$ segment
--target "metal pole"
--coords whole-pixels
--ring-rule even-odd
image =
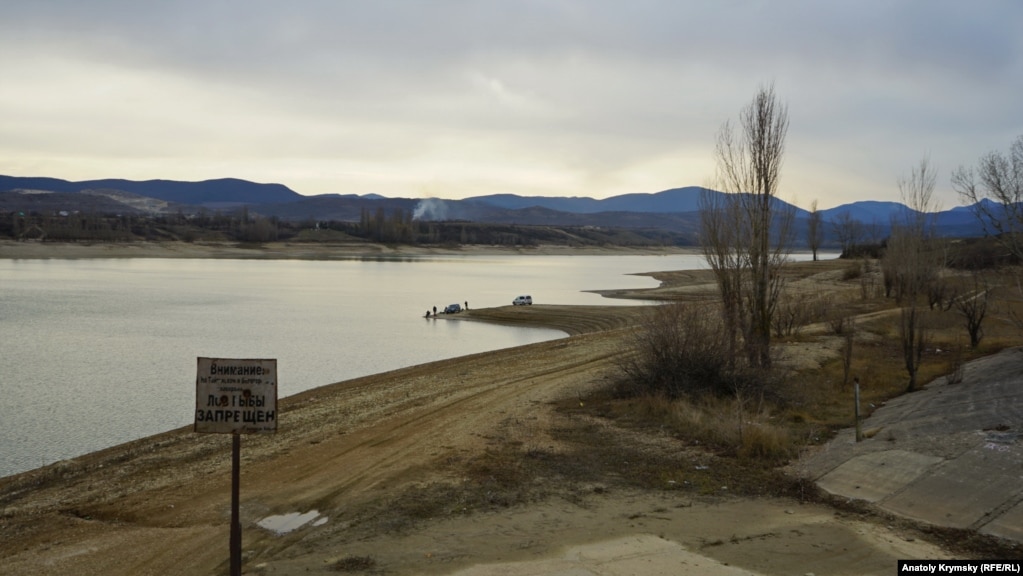
[[[236,432],[232,434],[233,439],[232,446],[232,496],[230,540],[230,576],[241,576],[242,572],[241,567],[242,562],[241,555],[242,540],[239,507],[240,479],[240,434]]]
[[[854,391],[855,401],[854,399],[855,406],[854,410],[855,418],[855,441],[858,442],[862,441],[862,435],[860,419],[860,391],[858,378],[854,378]]]

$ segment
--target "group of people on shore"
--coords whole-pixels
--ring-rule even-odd
[[[446,314],[458,313],[464,310],[467,311],[469,310],[469,306],[466,300],[461,308],[457,303],[448,306],[445,310],[441,311],[441,313]],[[431,315],[431,310],[427,310],[424,317],[427,318],[436,317],[438,314],[438,310],[436,306],[433,306]]]

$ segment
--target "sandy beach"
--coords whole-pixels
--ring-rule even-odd
[[[797,499],[735,496],[723,485],[693,493],[667,484],[659,489],[639,489],[620,479],[642,457],[672,458],[682,470],[705,465],[701,452],[680,446],[670,437],[638,437],[595,418],[562,409],[603,384],[642,308],[607,306],[584,307],[540,306],[473,311],[462,319],[553,326],[573,335],[565,339],[430,363],[326,386],[283,399],[277,434],[243,437],[241,505],[245,573],[278,575],[356,573],[385,574],[893,574],[899,558],[948,558],[953,554],[916,525]],[[196,434],[186,427],[0,480],[0,564],[5,574],[158,575],[227,574],[230,504],[230,437]],[[0,242],[0,258],[245,257],[248,248],[192,245],[56,246]],[[258,257],[322,258],[406,254],[405,249],[267,246]],[[610,467],[620,472],[591,478],[569,469],[607,451],[573,441],[583,429],[623,448]],[[709,288],[706,274],[680,273],[663,277],[662,289],[705,294]],[[307,514],[308,521],[286,532],[272,530],[274,516]],[[511,453],[525,456],[516,467],[497,466]]]

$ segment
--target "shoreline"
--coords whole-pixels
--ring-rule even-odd
[[[818,503],[731,495],[725,485],[707,494],[673,489],[632,489],[609,480],[574,480],[543,474],[525,484],[501,471],[501,454],[524,452],[522,466],[550,460],[568,466],[592,456],[592,444],[579,444],[572,434],[592,434],[590,426],[631,439],[629,431],[615,431],[586,416],[566,416],[557,407],[602,387],[622,352],[627,335],[649,306],[540,306],[473,309],[464,320],[538,325],[563,330],[569,337],[426,363],[318,387],[280,399],[280,431],[271,435],[246,435],[242,449],[241,516],[246,574],[334,574],[346,560],[370,559],[379,571],[394,574],[506,574],[511,562],[538,560],[553,562],[530,573],[577,569],[582,559],[564,559],[567,552],[594,543],[617,561],[671,559],[670,566],[689,563],[730,575],[737,569],[759,575],[838,571],[865,574],[888,573],[899,557],[948,557],[947,552],[910,529],[878,525]],[[230,439],[214,434],[196,434],[186,426],[0,479],[0,560],[8,574],[65,573],[111,576],[143,574],[219,574],[225,571],[230,493]],[[634,290],[667,299],[705,299],[714,293],[710,271],[651,272],[661,286]],[[639,444],[641,452],[666,450],[679,459],[680,470],[701,470],[706,457],[663,438],[648,438]],[[318,514],[316,521],[283,534],[260,528],[262,521],[282,514]],[[837,273],[843,264],[814,263],[813,271]],[[480,500],[464,487],[472,477],[479,484]]]
[[[231,242],[202,242],[188,243],[176,241],[156,242],[102,243],[51,242],[0,240],[0,259],[90,259],[137,258],[317,260],[337,260],[391,258],[413,258],[437,256],[542,255],[561,256],[701,254],[700,248],[664,246],[655,247],[593,246],[576,247],[557,245],[543,245],[527,247],[511,247],[491,245],[436,246],[357,243],[331,244],[323,243],[275,242],[256,245],[243,245]]]
[[[581,397],[598,384],[619,353],[624,328],[611,326],[562,339],[437,361],[327,385],[281,399],[280,431],[271,435],[246,435],[242,450],[241,513],[245,574],[331,574],[345,558],[371,558],[385,573],[441,575],[466,570],[478,575],[505,574],[510,562],[540,561],[532,573],[571,569],[582,559],[564,559],[565,551],[580,545],[599,545],[608,558],[694,563],[706,574],[734,574],[733,565],[756,575],[799,573],[807,562],[826,568],[850,562],[843,554],[833,560],[831,548],[855,549],[855,572],[880,575],[899,558],[945,556],[937,547],[854,518],[837,517],[830,507],[780,498],[748,498],[726,495],[699,497],[684,492],[635,490],[616,485],[551,483],[548,498],[509,505],[465,502],[448,511],[438,486],[459,486],[474,465],[509,446],[532,446],[541,453],[559,454],[569,450],[548,432],[564,423],[551,407],[566,397]],[[0,557],[8,574],[66,573],[111,576],[146,574],[213,574],[225,571],[231,442],[223,435],[194,433],[186,426],[0,480]],[[388,510],[403,493],[441,501],[438,514],[406,524],[389,519]],[[259,528],[262,519],[314,511],[321,520],[282,534]],[[789,554],[772,569],[764,570],[765,534],[770,534],[770,546],[784,546]],[[637,535],[653,531],[661,544],[650,550]],[[684,451],[678,456],[690,466],[700,463]],[[811,538],[825,522],[827,532]],[[604,317],[597,306],[588,311]],[[706,544],[729,541],[727,547]]]
[[[432,256],[545,255],[559,256],[566,255],[596,256],[611,255],[656,255],[688,253],[673,249],[626,249],[604,248],[575,249],[562,246],[550,246],[522,249],[475,245],[456,249],[432,247],[390,247],[382,245],[312,245],[298,244],[280,243],[258,248],[245,248],[232,244],[211,244],[168,242],[121,244],[101,243],[54,243],[33,241],[19,242],[0,240],[0,259],[46,260],[165,259],[180,259],[345,260],[365,258],[428,258]],[[496,325],[541,328],[561,332],[565,337],[624,327],[639,321],[644,312],[639,307],[616,304],[614,299],[642,299],[641,292],[659,290],[659,287],[603,291],[589,290],[608,297],[608,304],[588,305],[540,305],[528,307],[500,306],[473,310],[450,316],[438,316],[440,320],[481,322]],[[149,437],[141,436],[94,450],[38,465],[32,468],[0,476],[0,482],[24,474],[70,463],[131,444]],[[392,372],[422,365],[414,364],[367,375],[381,377]],[[349,381],[349,379],[327,382],[311,390],[318,390]],[[178,428],[155,432],[149,436],[175,432]],[[489,351],[498,352],[519,347],[513,346]],[[656,272],[637,273],[653,276]]]
[[[132,244],[17,242],[0,240],[0,259],[68,260],[142,258],[233,259],[236,252],[258,251],[245,259],[339,260],[372,257],[369,248],[387,252],[392,258],[471,255],[577,255],[584,256],[693,254],[694,250],[677,248],[639,249],[595,248],[578,249],[561,246],[552,246],[522,249],[475,245],[457,249],[430,247],[393,248],[382,245],[315,245],[333,257],[301,250],[307,246],[284,243],[271,245],[265,250],[242,248],[232,244],[192,244],[177,242],[137,243]],[[540,328],[562,332],[565,336],[550,342],[560,342],[580,335],[612,331],[636,325],[646,319],[649,307],[619,304],[614,300],[643,300],[651,302],[686,300],[704,300],[713,296],[717,288],[710,270],[666,270],[635,273],[658,280],[658,287],[586,290],[601,295],[609,301],[605,305],[559,305],[541,304],[527,307],[503,306],[467,310],[457,315],[436,317],[440,320],[478,322],[505,326]],[[172,428],[0,477],[0,485],[6,480],[110,451],[155,436],[180,431]],[[430,366],[433,362],[396,368],[356,378],[383,377],[402,370]],[[352,379],[326,383],[281,399],[344,384]],[[455,361],[481,354],[496,354],[521,347],[513,346],[449,359]]]

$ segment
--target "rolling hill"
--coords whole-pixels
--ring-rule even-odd
[[[266,184],[231,178],[191,182],[164,180],[135,181],[120,179],[107,179],[76,182],[44,177],[0,176],[0,211],[98,212],[136,214],[185,213],[232,210],[245,207],[252,213],[292,221],[357,221],[365,214],[407,212],[422,220],[459,220],[484,223],[536,225],[611,227],[642,229],[658,229],[694,235],[699,227],[698,212],[702,195],[722,193],[696,186],[684,187],[652,193],[632,193],[601,199],[582,197],[529,197],[507,194],[476,196],[460,200],[389,198],[373,195],[330,194],[304,196],[281,184]],[[861,201],[821,211],[824,223],[833,223],[847,217],[871,227],[875,234],[886,235],[892,218],[910,214],[910,209],[897,202]],[[978,236],[984,233],[970,207],[958,207],[933,215],[940,234],[958,236]],[[778,201],[781,208],[793,208],[797,217],[797,227],[805,227],[806,211]]]

